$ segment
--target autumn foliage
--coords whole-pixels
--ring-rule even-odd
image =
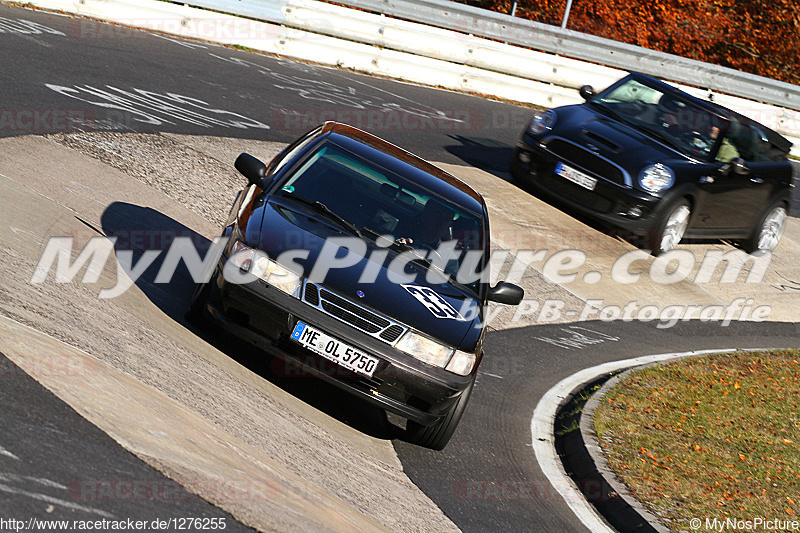
[[[568,23],[569,29],[744,71],[796,84],[800,82],[800,6],[796,0],[607,0],[599,1],[573,0]],[[561,25],[567,0],[519,0],[516,16],[551,25]],[[475,6],[505,13],[510,13],[511,0],[456,0]]]

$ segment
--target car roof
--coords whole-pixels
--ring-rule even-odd
[[[679,96],[683,99],[687,100],[709,112],[725,119],[729,121],[732,111],[715,103],[698,98],[682,90],[667,83],[642,73],[636,72],[630,72],[630,76],[641,83],[657,88],[660,92],[672,95]]]
[[[477,213],[485,212],[486,207],[482,196],[464,182],[421,158],[369,133],[349,125],[335,122],[326,122],[320,132],[320,136],[326,136],[328,141],[336,144],[363,158],[419,185],[442,197]]]
[[[793,143],[777,132],[758,122],[723,106],[715,102],[707,101],[696,97],[662,81],[642,73],[636,72],[630,72],[630,76],[643,84],[652,86],[664,93],[677,95],[728,121],[734,118],[741,123],[755,127],[763,132],[766,136],[769,142],[774,145],[782,151],[787,152],[789,151]]]

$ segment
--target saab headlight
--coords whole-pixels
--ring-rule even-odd
[[[468,375],[472,370],[476,362],[477,358],[476,354],[457,350],[446,367],[446,370],[462,376]]]
[[[451,347],[441,344],[425,336],[419,334],[413,331],[409,330],[401,338],[396,345],[396,348],[422,361],[438,367],[443,368],[447,365],[454,351]]]
[[[545,110],[536,114],[531,121],[528,127],[528,131],[533,134],[539,135],[552,129],[556,121],[556,113],[551,110]]]
[[[274,287],[294,297],[299,298],[303,281],[299,275],[287,269],[271,259],[261,252],[257,252],[255,260],[251,269],[252,274]]]
[[[410,330],[396,343],[396,348],[422,361],[460,375],[468,375],[474,367],[477,358],[475,354],[461,351],[442,344],[416,332]]]
[[[231,248],[229,261],[233,265],[239,268],[243,272],[248,272],[252,266],[252,262],[255,257],[256,250],[247,246],[240,241],[236,241]]]
[[[246,246],[241,241],[237,241],[231,249],[231,256],[229,261],[233,266],[238,267],[241,273],[260,279],[287,294],[299,298],[302,286],[302,278],[297,274],[270,259],[264,252]]]
[[[666,189],[673,185],[675,178],[673,171],[668,167],[660,163],[657,163],[644,168],[640,174],[639,181],[643,189],[649,192],[656,193]]]

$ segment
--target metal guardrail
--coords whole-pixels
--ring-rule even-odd
[[[569,30],[445,0],[336,0],[342,4],[444,28],[502,41],[627,70],[633,70],[675,81],[800,111],[800,86],[795,85],[731,69]]]
[[[284,10],[289,2],[289,0],[174,0],[174,3],[207,9],[273,23],[284,24],[285,20]]]
[[[445,0],[337,0],[338,4],[362,9],[401,19],[499,41],[617,68],[642,72],[680,83],[697,86],[718,92],[800,111],[800,86],[795,85],[731,69],[569,30]],[[179,0],[180,3],[279,24],[287,24],[286,9],[291,9],[291,0]]]

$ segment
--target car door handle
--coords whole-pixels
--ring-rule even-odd
[[[751,178],[750,177],[750,181],[754,183],[758,183],[759,184],[764,182],[765,181],[761,178],[755,177]]]

